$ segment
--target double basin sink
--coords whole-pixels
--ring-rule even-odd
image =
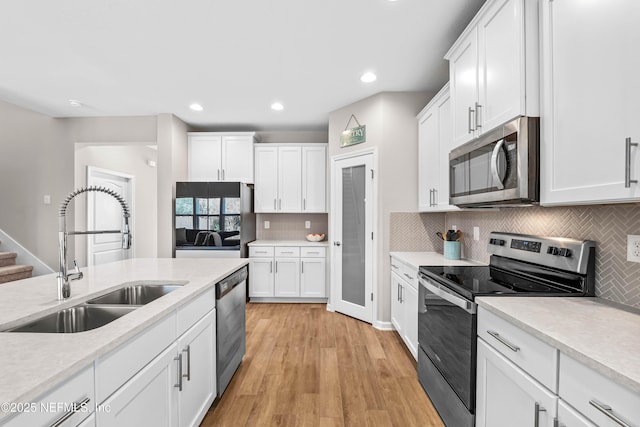
[[[128,285],[106,294],[92,299],[79,305],[64,309],[11,329],[6,332],[68,333],[83,332],[101,327],[129,313],[143,305],[147,304],[183,286],[179,284],[144,284]]]

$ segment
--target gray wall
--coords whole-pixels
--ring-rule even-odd
[[[418,140],[416,115],[428,102],[434,93],[414,92],[384,92],[329,113],[329,157],[376,147],[378,151],[378,224],[374,234],[381,237],[376,240],[378,255],[377,264],[377,288],[378,302],[374,320],[390,321],[390,309],[389,264],[388,260],[390,215],[391,211],[417,211],[417,184],[418,180],[417,167]],[[354,113],[361,124],[366,125],[367,142],[346,148],[340,148],[340,136],[350,117]],[[331,194],[328,199],[331,205]]]
[[[144,258],[157,257],[157,169],[149,166],[146,161],[157,161],[157,149],[151,148],[145,144],[125,145],[112,144],[96,145],[76,144],[75,157],[75,188],[86,186],[87,182],[87,166],[93,166],[135,176],[134,183],[133,217],[132,228],[135,257]],[[86,211],[86,198],[82,196],[83,202],[75,204],[75,230],[87,230]],[[76,258],[80,266],[86,265],[86,243],[87,239],[78,237],[76,241]]]

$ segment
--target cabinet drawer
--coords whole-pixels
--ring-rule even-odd
[[[479,306],[478,313],[478,335],[506,357],[552,391],[557,391],[557,374],[558,358],[556,349],[512,324]]]
[[[177,335],[178,337],[184,333],[188,329],[192,326],[207,313],[215,307],[215,289],[211,289],[177,310]]]
[[[166,348],[176,339],[176,316],[174,312],[134,337],[107,355],[98,359],[95,363],[96,370],[95,374],[96,382],[96,398],[98,405],[115,391],[145,366]]]
[[[559,391],[560,397],[597,425],[602,426],[617,426],[622,425],[613,421],[613,417],[617,417],[631,426],[640,419],[640,395],[616,383],[610,379],[566,355],[561,353],[560,358]]]
[[[418,286],[418,271],[402,262],[396,258],[391,258],[391,271],[394,272],[401,278],[415,289],[417,290]]]
[[[20,413],[2,425],[6,427],[35,426],[50,426],[67,417],[59,426],[64,427],[78,425],[81,421],[94,411],[95,407],[94,384],[94,370],[92,364],[73,377],[47,393],[35,402],[23,403],[24,409],[20,407],[21,403],[17,401],[16,408]],[[72,409],[75,402],[77,410],[73,413]]]
[[[251,246],[253,247],[249,247],[249,256],[252,257],[273,257],[274,255],[274,247],[270,246]]]
[[[295,257],[299,257],[300,255],[300,248],[298,247],[276,247],[275,250],[275,256],[278,257],[286,257],[290,258]]]
[[[301,247],[300,250],[301,257],[314,258],[312,257],[325,258],[326,256],[326,248],[324,247]]]

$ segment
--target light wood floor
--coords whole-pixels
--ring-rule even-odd
[[[263,425],[296,426],[444,426],[417,380],[415,361],[405,349],[400,337],[394,332],[376,330],[370,325],[340,314],[327,312],[324,304],[247,304],[247,350],[244,360],[222,398],[212,405],[201,426],[259,426]]]

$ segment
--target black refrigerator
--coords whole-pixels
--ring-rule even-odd
[[[215,257],[222,258],[248,257],[248,249],[247,244],[255,239],[255,216],[253,204],[253,188],[244,183],[236,182],[176,182],[176,195],[174,209],[175,239],[176,258],[185,258]]]

